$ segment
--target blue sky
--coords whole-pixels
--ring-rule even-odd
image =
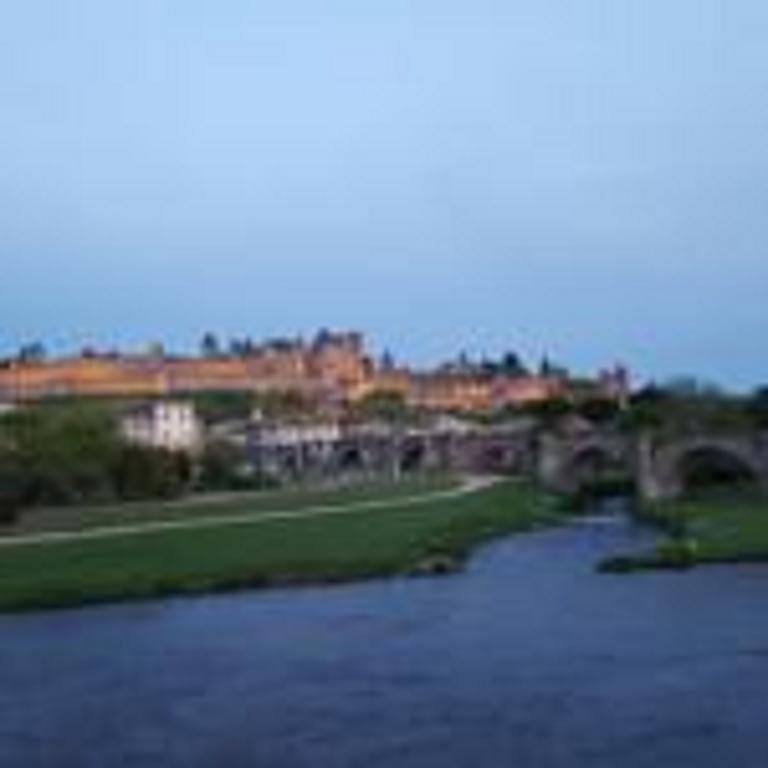
[[[192,346],[204,330],[256,336],[309,332],[320,326],[355,327],[411,363],[431,363],[463,348],[478,354],[512,347],[533,358],[545,351],[583,371],[619,359],[652,378],[689,373],[739,387],[766,380],[768,233],[768,7],[764,0],[504,0],[241,1],[178,0],[25,0],[0,6],[0,350],[40,337],[56,350],[85,344],[134,346],[155,338],[179,348]]]

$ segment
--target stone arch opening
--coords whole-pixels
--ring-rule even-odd
[[[359,446],[346,446],[340,450],[338,461],[338,466],[341,471],[355,471],[363,469],[365,463],[363,453]]]
[[[603,446],[595,445],[589,445],[574,453],[570,459],[570,471],[573,478],[582,481],[589,481],[598,479],[608,473],[616,472],[624,469],[624,462],[616,457],[613,453]]]
[[[420,442],[416,442],[405,445],[400,460],[400,469],[404,472],[413,472],[423,469],[426,459],[426,450],[424,444]]]
[[[289,449],[283,449],[277,454],[276,465],[280,474],[289,476],[298,474],[300,467],[300,463],[296,451]]]
[[[759,490],[760,482],[759,473],[750,460],[739,452],[722,446],[711,446],[703,445],[687,450],[678,458],[676,470],[680,491],[686,495],[709,494],[724,491],[732,492],[736,490],[752,493]]]
[[[609,447],[597,444],[590,444],[579,449],[571,456],[566,469],[567,485],[585,503],[595,499],[632,496],[635,492],[635,479],[630,464],[624,455],[620,455]]]
[[[507,446],[498,443],[486,446],[482,451],[481,460],[481,467],[484,471],[496,473],[506,473],[511,471],[514,463],[515,454],[513,450]]]

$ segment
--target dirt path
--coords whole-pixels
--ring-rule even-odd
[[[189,520],[175,520],[97,527],[82,531],[54,531],[36,534],[29,534],[0,538],[0,548],[14,546],[103,539],[112,537],[140,535],[173,530],[207,529],[230,525],[257,524],[278,520],[297,519],[319,516],[350,514],[393,507],[413,507],[441,500],[454,499],[477,492],[498,482],[498,478],[482,476],[469,476],[456,488],[403,497],[355,502],[344,504],[314,506],[293,510],[278,510],[194,518]]]

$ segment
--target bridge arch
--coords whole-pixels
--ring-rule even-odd
[[[418,471],[424,468],[427,460],[427,447],[423,440],[410,440],[403,446],[399,461],[401,472],[411,472]]]
[[[497,439],[484,443],[479,450],[477,460],[478,467],[481,471],[499,474],[511,474],[519,471],[521,463],[521,453],[518,446],[509,440]]]
[[[365,465],[365,455],[363,449],[358,444],[346,444],[339,447],[336,461],[338,469],[342,471],[356,471],[364,469]]]
[[[673,496],[693,491],[740,485],[758,488],[763,484],[763,468],[751,447],[744,441],[732,439],[712,439],[687,441],[669,449],[659,457],[661,477],[666,478],[667,485]]]
[[[563,466],[564,486],[571,491],[577,491],[590,486],[595,487],[602,483],[618,484],[616,483],[632,484],[634,472],[624,446],[612,441],[591,440],[573,446],[566,456]]]

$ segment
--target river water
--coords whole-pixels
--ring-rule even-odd
[[[359,766],[594,768],[768,766],[768,569],[761,567],[715,567],[684,573],[599,575],[592,566],[602,556],[637,545],[643,534],[619,520],[596,519],[566,528],[511,538],[488,546],[473,559],[465,573],[443,577],[381,581],[347,586],[257,592],[1,618],[0,630],[0,765],[9,767],[242,766],[312,767]]]

